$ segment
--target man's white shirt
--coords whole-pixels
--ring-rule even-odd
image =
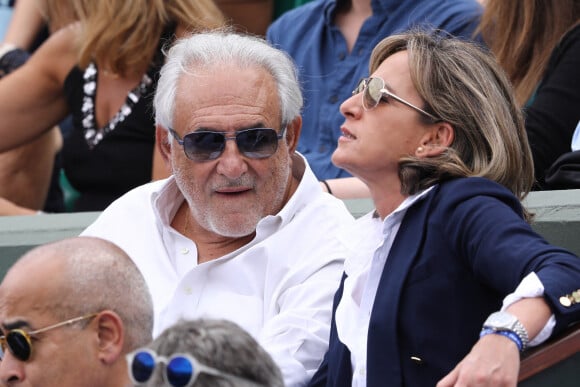
[[[301,156],[294,160],[299,165],[294,173],[301,181],[295,193],[278,214],[264,218],[258,224],[255,238],[247,245],[218,259],[198,265],[196,245],[169,225],[184,199],[177,187],[173,177],[136,188],[114,202],[81,234],[104,238],[115,243],[127,252],[141,270],[152,293],[155,315],[154,336],[180,319],[207,317],[233,320],[254,336],[272,356],[281,369],[287,386],[304,385],[317,369],[328,346],[333,296],[339,284],[345,257],[344,249],[337,236],[339,229],[354,222],[348,210],[341,201],[323,192],[317,180]]]

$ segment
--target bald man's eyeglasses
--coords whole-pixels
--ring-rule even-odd
[[[377,107],[381,100],[386,100],[387,102],[389,97],[409,107],[430,118],[434,121],[440,121],[440,119],[398,96],[389,91],[385,84],[384,80],[378,77],[362,78],[357,86],[353,91],[351,95],[362,93],[362,104],[364,109],[368,111]]]
[[[30,357],[32,353],[32,342],[31,338],[35,335],[82,321],[93,318],[98,315],[98,313],[94,313],[74,318],[32,331],[28,332],[22,329],[13,329],[8,331],[2,336],[0,336],[0,344],[2,351],[0,354],[0,361],[4,358],[7,348],[14,357],[21,361],[27,361]]]
[[[170,133],[183,148],[186,156],[191,160],[199,162],[207,161],[216,159],[225,151],[226,140],[235,140],[238,149],[244,156],[254,159],[261,159],[270,157],[278,150],[278,141],[283,138],[286,128],[284,126],[280,133],[271,128],[254,128],[237,131],[234,136],[226,136],[225,132],[207,131],[196,131],[188,134],[181,138],[173,129],[169,128]]]

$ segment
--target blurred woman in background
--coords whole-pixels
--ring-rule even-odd
[[[580,0],[486,0],[482,19],[478,30],[514,85],[517,102],[525,109],[525,125],[533,156],[536,181],[534,189],[552,189],[545,181],[546,170],[564,153],[569,152],[572,136],[580,117]]]
[[[45,0],[40,3],[49,23],[63,13],[72,13],[77,21],[55,32],[30,58],[26,63],[0,81],[0,151],[5,151],[33,140],[57,124],[70,113],[74,128],[64,140],[63,154],[63,169],[68,180],[79,196],[73,207],[73,211],[88,211],[101,210],[123,193],[150,180],[166,176],[167,172],[154,153],[155,132],[151,102],[159,70],[164,61],[163,48],[185,34],[222,26],[225,19],[212,0]]]

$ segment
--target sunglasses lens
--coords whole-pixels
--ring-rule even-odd
[[[278,134],[274,129],[268,128],[258,128],[239,131],[236,135],[236,143],[240,151],[247,157],[258,159],[272,156],[276,151],[278,147]],[[196,161],[204,161],[213,160],[219,157],[225,149],[226,138],[224,134],[219,132],[194,132],[185,136],[183,140],[186,156],[190,159]]]
[[[271,156],[276,152],[278,145],[278,135],[274,129],[266,128],[261,128],[257,129],[251,129],[239,132],[237,135],[236,142],[239,149],[245,156],[258,159],[261,158],[266,158]]]
[[[192,363],[186,358],[182,356],[176,356],[171,358],[167,365],[166,371],[167,373],[167,381],[174,387],[180,387],[187,386],[190,382],[193,376],[194,371]]]
[[[225,147],[225,138],[223,134],[218,132],[194,132],[185,136],[183,140],[184,142],[184,147],[186,155],[189,159],[196,161],[203,161],[217,159],[221,154]]]
[[[29,340],[27,336],[22,332],[18,330],[7,332],[6,338],[6,342],[8,347],[13,355],[18,359],[22,361],[28,360],[31,354],[31,345]]]
[[[356,87],[352,92],[352,94],[353,96],[358,94],[364,91],[365,87],[366,87],[367,79],[364,79],[364,78],[360,80]]]
[[[379,102],[383,95],[381,91],[384,87],[384,85],[381,79],[375,78],[370,78],[367,84],[367,86],[363,95],[363,106],[367,109],[371,109],[377,106]]]
[[[146,352],[139,352],[134,355],[133,359],[132,364],[130,364],[131,369],[131,373],[135,382],[139,383],[143,383],[150,379],[154,371],[155,367],[155,359],[150,353]]]

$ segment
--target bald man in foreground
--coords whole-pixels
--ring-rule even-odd
[[[146,344],[152,340],[153,312],[152,301],[147,287],[139,271],[125,252],[112,243],[93,237],[77,237],[44,245],[31,250],[17,261],[7,273],[0,286],[0,321],[2,352],[0,364],[0,383],[4,386],[32,386],[89,387],[126,386],[129,382],[125,359],[125,354],[136,348]]]

